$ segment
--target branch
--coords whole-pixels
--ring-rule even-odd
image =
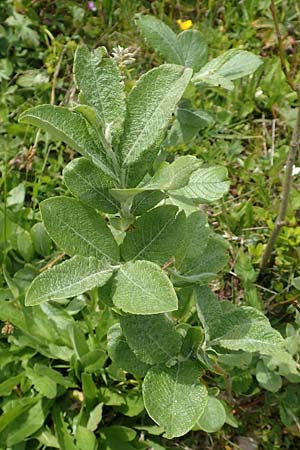
[[[294,125],[292,137],[285,170],[282,195],[279,212],[276,220],[266,248],[263,254],[260,269],[262,272],[265,269],[270,258],[278,236],[281,229],[284,226],[285,222],[284,220],[286,215],[289,201],[289,197],[292,183],[292,176],[293,168],[299,150],[300,142],[300,104],[297,109],[297,113],[295,125]],[[300,102],[300,92],[298,95]]]

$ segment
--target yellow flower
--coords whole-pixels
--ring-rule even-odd
[[[192,27],[193,23],[192,20],[188,20],[184,21],[180,19],[179,19],[176,21],[179,26],[181,30],[187,30]]]

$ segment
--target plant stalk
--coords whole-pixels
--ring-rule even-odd
[[[287,160],[284,177],[283,186],[282,196],[280,205],[280,209],[268,242],[263,255],[260,267],[260,271],[263,271],[266,267],[268,263],[275,245],[277,238],[282,227],[284,226],[285,222],[284,220],[286,215],[288,206],[290,193],[292,182],[292,176],[293,168],[299,150],[300,142],[300,104],[297,108],[297,112],[296,121],[294,127],[288,155]],[[300,92],[298,95],[300,101]]]

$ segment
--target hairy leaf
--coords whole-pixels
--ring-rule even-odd
[[[144,15],[138,14],[137,16],[136,23],[142,34],[149,44],[152,47],[159,53],[163,56],[164,60],[169,63],[181,65],[184,65],[184,58],[181,51],[180,47],[178,44],[177,36],[165,23],[158,19],[150,15]]]
[[[216,332],[217,336],[211,341],[211,345],[218,345],[231,350],[241,350],[251,352],[258,352],[264,355],[271,355],[284,346],[284,341],[280,333],[272,328],[267,318],[260,312],[257,309],[249,307],[240,307],[223,315],[219,328]]]
[[[85,292],[95,287],[104,285],[112,275],[112,270],[107,263],[100,261],[93,257],[85,257],[77,255],[59,265],[47,270],[39,275],[33,282],[27,292],[25,301],[27,306],[37,305],[46,301],[57,300],[75,296]]]
[[[198,202],[212,202],[221,198],[229,189],[229,181],[227,181],[227,169],[222,166],[214,166],[207,168],[200,168],[192,173],[187,186],[174,190],[170,191],[170,195],[175,197],[191,199]]]
[[[192,70],[173,65],[163,65],[151,70],[141,77],[136,85],[129,94],[127,108],[127,113],[124,126],[124,132],[121,139],[120,148],[121,156],[123,163],[122,175],[123,179],[123,185],[129,187],[136,186],[146,173],[152,164],[158,150],[156,144],[162,133],[167,126],[172,113],[184,92],[191,77]]]
[[[114,187],[114,183],[112,179],[105,174],[102,170],[97,167],[86,158],[78,158],[71,161],[65,168],[63,172],[64,180],[68,188],[74,196],[78,197],[82,202],[91,207],[111,214],[115,213],[119,210],[120,206],[113,196],[109,193],[109,189]]]
[[[138,358],[146,364],[155,364],[167,362],[176,356],[179,352],[181,347],[182,341],[180,334],[176,332],[174,323],[164,315],[150,315],[146,316],[136,315],[126,315],[121,317],[121,326],[127,342],[129,346]]]
[[[121,248],[121,252],[123,257],[126,261],[138,259],[142,259],[149,260],[158,264],[162,265],[170,260],[175,254],[185,236],[185,224],[186,220],[184,212],[178,213],[178,207],[171,205],[164,205],[153,209],[142,216],[134,223],[134,229],[127,233]]]
[[[116,242],[113,237],[111,232],[103,218],[93,210],[84,206],[81,202],[75,199],[62,196],[48,199],[42,202],[40,206],[44,224],[49,235],[64,252],[71,256],[78,254],[84,256],[94,256],[100,259],[104,257],[113,260],[119,260],[119,250]]]
[[[262,64],[262,60],[258,57],[250,52],[236,49],[231,49],[220,56],[213,59],[202,68],[199,72],[195,74],[192,81],[195,83],[205,83],[212,86],[221,86],[229,90],[233,90],[233,84],[231,81],[251,74],[256,71],[258,67]]]
[[[23,112],[20,116],[19,121],[39,127],[48,132],[56,139],[61,140],[84,156],[90,160],[110,176],[112,172],[105,154],[102,148],[97,145],[91,135],[86,121],[80,114],[59,106],[45,105],[40,105]]]
[[[122,132],[125,113],[125,95],[122,80],[116,62],[110,58],[104,57],[105,48],[98,48],[91,52],[86,46],[79,46],[76,51],[74,65],[74,74],[76,83],[83,96],[84,103],[94,107],[100,118],[102,123],[98,123],[100,128],[101,124],[105,129],[109,129],[113,137],[118,138]]]
[[[224,407],[220,400],[215,397],[209,396],[206,406],[203,413],[200,417],[201,418],[197,421],[197,425],[203,430],[208,433],[212,433],[217,431],[221,429],[225,422],[226,418],[226,412]]]
[[[200,31],[196,30],[186,30],[177,35],[177,45],[183,57],[183,66],[191,68],[195,71],[199,71],[205,64],[207,60],[207,45],[203,35]]]
[[[153,263],[148,261],[137,261],[135,262],[129,262],[121,266],[116,277],[116,288],[113,297],[114,304],[125,312],[136,314],[157,314],[176,310],[178,307],[178,302],[176,294],[171,282],[165,273],[160,267]]]
[[[135,374],[141,377],[145,376],[150,367],[149,365],[139,360],[135,354],[128,345],[127,341],[122,333],[121,327],[119,323],[115,324],[109,329],[107,337],[107,348],[110,358],[120,367],[124,370],[130,373]]]
[[[152,178],[144,187],[148,189],[158,189],[163,191],[167,191],[171,190],[178,189],[187,185],[190,177],[192,173],[200,167],[202,163],[196,158],[192,156],[184,156],[177,158],[172,164],[163,163]]]
[[[165,436],[169,439],[183,435],[190,431],[204,411],[207,403],[207,391],[205,386],[200,383],[199,378],[201,373],[198,364],[192,361],[184,361],[170,368],[161,365],[153,367],[147,374],[143,383],[143,396],[147,412],[153,420],[165,429]]]

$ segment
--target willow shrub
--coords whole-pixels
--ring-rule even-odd
[[[218,390],[208,390],[205,377],[208,372],[223,374],[218,355],[243,359],[244,352],[271,355],[284,344],[281,335],[271,327],[266,317],[256,309],[249,307],[237,307],[226,301],[220,302],[208,286],[227,262],[227,248],[222,238],[211,230],[199,205],[219,200],[229,187],[226,168],[220,166],[206,167],[194,156],[180,156],[170,163],[162,160],[161,145],[173,114],[189,83],[205,79],[213,85],[218,76],[229,83],[235,67],[240,76],[251,73],[258,65],[258,58],[246,52],[239,52],[240,60],[234,51],[201,67],[201,61],[196,64],[191,53],[188,61],[175,59],[171,64],[164,64],[145,73],[126,97],[123,82],[115,61],[108,57],[103,47],[91,52],[83,46],[77,49],[74,65],[74,77],[79,91],[78,105],[71,110],[59,106],[41,105],[25,111],[19,120],[43,129],[78,152],[82,156],[71,161],[62,174],[71,196],[52,197],[40,203],[42,219],[48,234],[69,258],[36,277],[27,292],[25,305],[30,306],[71,298],[88,291],[99,291],[102,303],[114,312],[115,322],[108,332],[106,350],[114,364],[142,381],[142,395],[148,415],[164,429],[167,439],[183,435],[193,428],[213,431],[224,423],[226,417],[224,404],[214,396]],[[198,38],[190,29],[179,36],[181,45],[189,46],[187,40]],[[185,320],[189,312],[196,308],[198,319],[190,322]],[[195,52],[194,59],[203,58],[203,52]],[[230,71],[224,69],[224,63]]]

